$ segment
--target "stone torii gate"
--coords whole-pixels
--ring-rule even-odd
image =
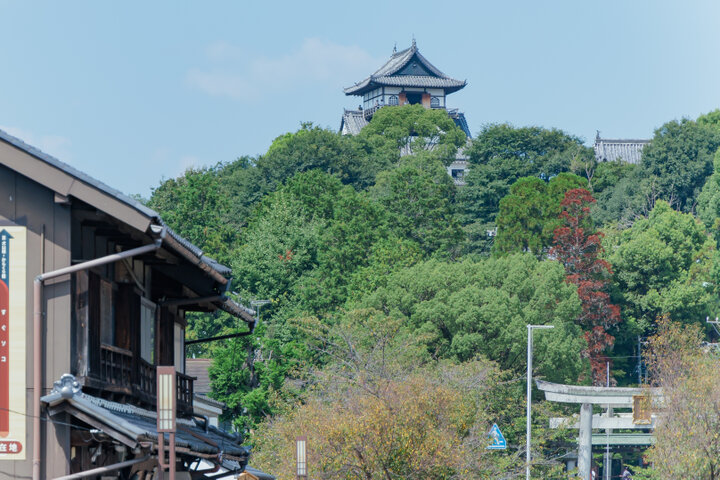
[[[661,389],[581,386],[559,384],[536,380],[537,388],[544,392],[546,400],[555,402],[564,403],[580,404],[579,436],[578,443],[578,468],[580,476],[583,480],[591,480],[592,449],[593,439],[592,428],[611,429],[654,429],[655,419],[650,413],[650,405],[646,405],[647,411],[637,415],[612,416],[612,408],[637,408],[636,402],[642,398],[647,398],[649,393],[652,403],[663,400]],[[652,443],[651,435],[646,433],[624,434],[622,439],[613,435],[606,437],[610,440],[609,444],[640,445]],[[607,417],[593,416],[593,405],[599,405],[607,409]],[[565,419],[556,419],[554,427],[562,425],[571,428],[575,425]]]

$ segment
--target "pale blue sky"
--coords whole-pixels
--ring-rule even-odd
[[[179,175],[184,169],[263,153],[277,135],[297,129],[304,120],[337,130],[343,107],[354,108],[359,101],[343,95],[342,88],[364,78],[389,58],[394,44],[406,49],[414,35],[421,53],[448,75],[469,81],[465,89],[449,97],[448,105],[465,111],[473,135],[486,123],[502,122],[560,128],[591,142],[597,129],[606,137],[649,138],[663,122],[685,116],[693,118],[720,106],[720,2],[714,1],[434,1],[315,1],[262,2],[236,1],[52,1],[0,0],[0,127],[122,191],[146,196],[162,179]]]

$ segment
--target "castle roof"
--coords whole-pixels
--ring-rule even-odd
[[[605,162],[622,161],[632,164],[640,164],[642,157],[642,149],[651,141],[644,139],[604,139],[600,137],[598,132],[594,145],[595,157],[598,162]]]
[[[344,135],[358,135],[362,129],[369,124],[368,120],[366,119],[362,110],[345,110],[341,122],[340,133]]]
[[[344,89],[345,95],[361,95],[380,86],[420,87],[443,88],[446,93],[451,93],[466,87],[467,81],[454,79],[446,75],[429,62],[419,51],[414,40],[411,47],[399,52],[395,52],[388,61],[370,76],[350,87]]]

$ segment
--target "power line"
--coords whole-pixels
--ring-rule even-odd
[[[20,412],[7,408],[0,408],[0,410],[6,411],[29,418],[38,418],[42,421],[48,422],[59,425],[66,426],[77,429],[81,430],[92,431],[97,431],[100,429],[92,429],[64,422],[47,417],[39,416],[41,417],[36,417],[33,415]]]

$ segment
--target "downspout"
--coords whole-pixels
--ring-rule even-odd
[[[122,252],[106,256],[49,272],[43,273],[34,278],[33,293],[34,298],[33,309],[33,333],[34,337],[33,350],[34,365],[33,396],[33,460],[32,465],[33,473],[32,480],[41,480],[41,418],[42,360],[42,341],[43,311],[42,307],[43,285],[45,281],[65,275],[116,262],[120,260],[155,251],[161,247],[166,232],[164,228],[154,243]]]

